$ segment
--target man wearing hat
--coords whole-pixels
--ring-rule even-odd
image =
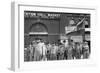
[[[83,49],[83,59],[85,59],[89,57],[89,49],[88,42],[84,42]]]

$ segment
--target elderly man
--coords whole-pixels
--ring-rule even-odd
[[[40,61],[41,57],[41,55],[40,48],[41,50],[40,44],[40,40],[37,40],[35,46],[34,59],[34,61]]]
[[[34,59],[35,61],[46,60],[46,55],[45,57],[46,53],[46,47],[43,41],[39,40],[37,40],[37,44],[35,48]]]

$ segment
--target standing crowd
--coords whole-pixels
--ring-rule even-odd
[[[44,40],[39,39],[37,40],[32,41],[28,47],[24,49],[24,61],[41,61],[56,60],[64,60],[79,59],[85,59],[89,58],[90,52],[90,48],[88,44],[88,42],[84,41],[86,42],[75,42],[72,40],[68,41],[70,40],[64,40],[61,44],[61,42],[56,43],[56,42],[51,43],[43,41]]]

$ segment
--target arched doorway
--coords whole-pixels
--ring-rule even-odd
[[[32,41],[36,39],[41,39],[45,41],[49,40],[48,39],[48,29],[45,24],[38,22],[36,23],[31,25],[30,28],[30,32],[29,33],[30,37],[30,41]]]

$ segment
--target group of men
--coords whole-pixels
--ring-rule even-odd
[[[86,42],[80,42],[82,43],[78,42],[74,42],[73,40],[68,41],[70,40],[65,40],[62,42],[54,43],[56,42],[51,43],[47,42],[42,41],[44,40],[39,39],[37,40],[32,41],[30,45],[26,48],[24,50],[24,61],[41,61],[56,60],[63,60],[78,59],[85,59],[89,58],[90,52],[89,48],[90,48],[88,44],[88,42],[84,41]]]

